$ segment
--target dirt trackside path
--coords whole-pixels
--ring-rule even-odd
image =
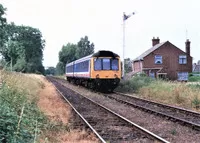
[[[56,122],[60,122],[64,125],[66,125],[68,124],[70,119],[72,116],[71,111],[72,109],[71,108],[62,98],[56,91],[56,90],[53,85],[49,82],[48,82],[44,76],[38,75],[33,75],[44,84],[44,88],[41,91],[39,95],[39,98],[38,105],[42,112],[52,121]],[[93,143],[98,142],[95,136],[96,135],[89,135],[86,131],[82,130],[83,131],[77,130],[72,130],[68,131],[62,130],[59,132],[49,132],[47,133],[47,137],[53,138],[60,143]],[[49,141],[49,138],[47,142],[51,142],[51,138]]]

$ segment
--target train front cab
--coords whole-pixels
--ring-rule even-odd
[[[121,77],[121,65],[120,58],[118,57],[93,57],[91,60],[91,79],[95,79],[96,88],[102,88],[98,90],[105,90],[113,91],[118,85],[120,81]]]

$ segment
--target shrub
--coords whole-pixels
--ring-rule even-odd
[[[190,76],[188,80],[188,81],[192,82],[196,82],[200,81],[200,76]]]
[[[196,96],[192,101],[192,106],[197,109],[199,109],[200,107],[200,99]]]
[[[193,73],[189,73],[189,77],[193,76]]]
[[[116,91],[125,92],[138,92],[138,91],[141,87],[149,85],[153,80],[152,78],[145,76],[135,76],[128,80],[122,80],[116,90]]]
[[[61,124],[63,123],[51,122],[44,115],[37,106],[37,100],[38,96],[37,95],[42,88],[44,88],[45,84],[39,80],[37,76],[30,74],[25,74],[14,72],[8,72],[4,70],[0,70],[0,78],[3,82],[3,86],[0,90],[0,142],[9,142],[13,143],[18,142],[22,143],[35,142],[39,142],[40,139],[48,137],[51,138],[48,134],[50,132],[56,132],[62,130],[69,130],[68,124],[67,126]],[[55,140],[51,142],[56,142]]]
[[[24,94],[19,92],[15,89],[13,89],[4,85],[0,91],[0,111],[1,115],[0,120],[0,141],[5,142],[21,142],[19,143],[33,142],[34,140],[34,135],[37,135],[40,131],[40,129],[44,127],[44,122],[46,122],[45,118],[41,112],[38,109],[35,103],[33,102],[29,102]],[[38,128],[38,130],[34,129]]]

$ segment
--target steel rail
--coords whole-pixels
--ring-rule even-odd
[[[136,124],[124,117],[115,112],[104,106],[89,98],[83,95],[81,95],[92,102],[105,109],[111,113],[122,119],[127,122],[131,124],[135,127],[141,130],[151,136],[160,141],[164,143],[169,143],[169,142],[153,133],[144,128],[143,128],[140,126]],[[75,92],[79,93],[76,91],[75,91]],[[80,92],[79,94],[81,94]]]
[[[89,100],[95,104],[103,108],[113,114],[120,118],[129,123],[140,130],[146,133],[152,137],[158,140],[159,141],[163,142],[164,143],[169,143],[168,141],[151,132],[144,128],[143,128],[140,126],[136,124],[124,117],[115,112],[104,106],[89,98],[83,95],[81,95],[83,94],[79,92],[72,89],[68,87],[70,89],[79,94],[85,98]]]
[[[57,91],[67,102],[71,107],[78,115],[86,124],[95,134],[100,140],[102,143],[106,143],[106,142],[97,132],[87,121],[75,108],[69,101],[62,93],[63,92],[60,92],[56,86],[55,86],[53,82],[50,81]]]
[[[113,93],[121,95],[123,95],[133,98],[144,101],[150,103],[160,106],[163,106],[164,107],[173,109],[178,110],[183,112],[187,112],[193,114],[197,116],[200,116],[200,113],[192,110],[186,109],[184,108],[171,105],[163,104],[165,103],[160,103],[146,99],[143,99],[139,97],[128,95],[130,94],[126,94],[118,92],[113,92]]]
[[[89,98],[83,95],[81,95],[83,94],[79,92],[72,89],[68,87],[66,88],[68,88],[76,93],[77,93],[88,100],[99,106],[104,109],[113,114],[119,118],[127,122],[141,131],[145,133],[155,139],[161,142],[165,143],[169,143],[168,141],[151,132],[144,128],[134,123],[126,118],[111,110],[104,106]],[[60,84],[64,86],[61,82]],[[57,87],[56,89],[58,90]],[[62,93],[61,94],[63,97]],[[68,99],[67,101],[69,102]],[[87,123],[89,124],[88,121]]]
[[[138,105],[132,103],[127,101],[126,102],[119,99],[115,99],[117,98],[114,99],[120,101],[118,102],[123,102],[130,105],[131,106],[135,106],[133,107],[138,108],[146,111],[151,112],[155,114],[158,114],[164,117],[167,117],[176,121],[178,121],[187,125],[189,125],[193,128],[197,130],[200,130],[200,124],[195,123],[190,121],[187,121],[187,120],[172,116],[173,115],[169,115],[155,110],[151,109]],[[117,92],[113,92],[113,93],[125,96],[129,96],[128,97],[143,101],[149,103],[156,105],[161,107],[161,106],[166,108],[175,110],[177,111],[186,113],[194,115],[200,117],[200,113],[190,110],[179,107],[167,105],[168,104],[159,103],[154,101],[146,100],[148,99],[143,99],[138,97],[132,96],[131,95]],[[107,94],[106,96],[108,96]],[[109,98],[111,98],[110,96]]]
[[[121,99],[114,97],[110,97],[112,96],[106,95],[105,94],[103,95],[109,98],[111,98],[119,102],[125,103],[126,104],[130,106],[131,106],[147,111],[157,114],[161,115],[162,116],[167,117],[171,119],[173,119],[182,123],[189,125],[193,128],[199,130],[200,130],[200,124],[195,123],[193,122],[187,121],[187,120],[172,116],[173,115],[169,115],[155,110],[142,106],[138,105],[128,101],[125,101]],[[149,103],[153,103],[153,104],[155,103],[156,105],[166,107],[172,109],[178,110],[180,109],[182,111],[189,112],[190,115],[190,110],[184,110],[183,108],[179,108],[168,106],[170,105],[165,105],[152,101],[148,100],[135,97],[129,95],[116,92],[114,93],[116,94],[128,96],[131,98],[138,99],[138,100],[142,99],[141,100],[146,102],[147,101]],[[199,113],[195,112],[191,112],[191,114],[200,115]]]

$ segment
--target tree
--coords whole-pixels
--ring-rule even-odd
[[[7,48],[5,48],[6,52],[7,53],[3,53],[4,57],[5,57],[5,61],[10,64],[11,70],[12,72],[13,68],[11,67],[17,63],[14,70],[17,71],[22,71],[22,69],[25,69],[25,64],[26,66],[25,62],[24,62],[21,61],[25,61],[24,56],[24,48],[21,43],[20,43],[16,41],[9,40],[7,43]],[[16,66],[20,64],[20,68],[18,70],[18,66]],[[19,62],[23,62],[22,63],[19,63]]]
[[[45,45],[45,41],[42,39],[42,35],[40,31],[38,29],[27,26],[17,26],[13,23],[6,25],[6,37],[7,41],[1,49],[0,53],[1,52],[6,62],[12,62],[11,66],[12,65],[15,67],[14,70],[19,71],[23,70],[23,72],[34,73],[43,73],[45,72],[44,68],[42,64],[43,56],[43,50]]]
[[[5,9],[1,3],[0,5],[0,26],[7,24],[6,23],[6,18],[2,17],[5,15],[6,7]]]
[[[125,65],[124,69],[125,67],[125,72],[128,73],[132,71],[132,67],[131,60],[132,59],[128,58],[126,59],[125,60]]]
[[[56,66],[56,75],[61,75],[65,73],[65,64],[62,62],[58,62]]]
[[[78,45],[76,52],[76,55],[77,59],[87,56],[94,53],[94,45],[92,42],[90,45],[90,41],[89,41],[87,36],[83,37],[85,38],[81,38],[77,45]]]
[[[83,57],[91,54],[94,53],[94,45],[92,42],[90,45],[90,41],[89,41],[87,36],[86,36],[80,40],[77,45],[75,44],[68,43],[67,45],[64,45],[59,53],[59,61],[56,67],[56,74],[64,74],[65,72],[65,66],[66,64],[76,60]]]
[[[77,45],[69,43],[67,45],[63,46],[60,52],[59,53],[59,61],[63,63],[64,64],[69,63],[75,60],[76,60],[76,56],[75,56],[77,48]]]
[[[13,66],[13,70],[19,72],[24,72],[26,68],[26,62],[24,58],[23,57],[19,57],[21,58],[18,58],[15,65]]]
[[[45,75],[55,75],[56,71],[56,68],[54,67],[48,67],[45,71]]]
[[[0,47],[2,47],[4,43],[6,38],[5,37],[5,27],[7,23],[6,20],[6,18],[4,18],[5,13],[6,9],[6,7],[5,9],[1,3],[0,5]]]

